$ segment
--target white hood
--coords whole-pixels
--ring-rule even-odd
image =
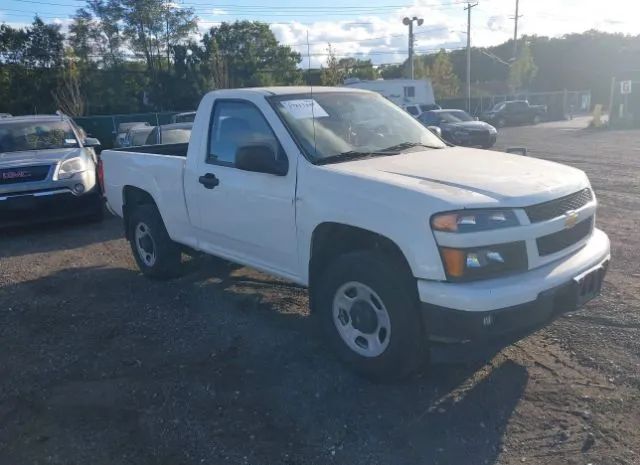
[[[326,165],[326,168],[347,174],[359,176],[426,192],[435,197],[458,204],[492,202],[497,201],[506,206],[524,206],[546,201],[570,194],[588,186],[589,182],[584,172],[578,169],[556,163],[530,157],[476,149],[456,147],[452,148],[427,150]]]

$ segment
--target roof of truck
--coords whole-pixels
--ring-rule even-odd
[[[261,93],[265,95],[284,95],[307,94],[313,91],[314,93],[329,92],[369,92],[365,90],[354,88],[320,86],[319,86],[275,86],[271,87],[258,87],[239,89],[220,89],[213,92],[219,93],[243,91],[249,91]]]

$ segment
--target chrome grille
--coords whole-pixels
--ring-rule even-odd
[[[531,206],[524,208],[527,214],[531,223],[535,223],[548,220],[562,215],[571,210],[579,209],[593,200],[593,195],[590,189],[588,188],[561,198]]]

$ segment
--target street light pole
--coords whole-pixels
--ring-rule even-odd
[[[469,1],[464,9],[468,12],[467,39],[467,68],[466,72],[467,96],[467,109],[470,114],[471,110],[471,12],[472,8],[478,5],[478,2],[472,5]]]
[[[403,20],[403,24],[409,26],[408,52],[409,75],[410,79],[414,79],[414,39],[413,26],[414,20],[418,26],[423,24],[423,18],[412,17],[414,18],[405,17]]]

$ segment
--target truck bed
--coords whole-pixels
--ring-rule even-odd
[[[188,147],[188,143],[178,143],[176,144],[163,144],[129,147],[114,149],[109,149],[110,151],[121,152],[127,152],[146,153],[158,155],[167,155],[185,157],[187,156]]]

